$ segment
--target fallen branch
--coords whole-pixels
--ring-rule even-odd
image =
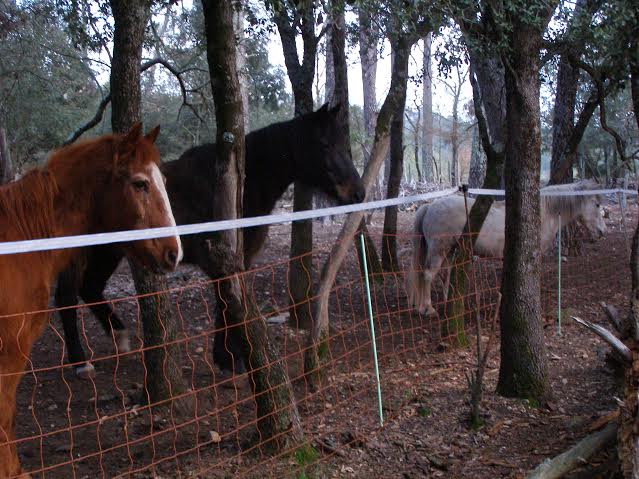
[[[630,336],[629,325],[621,320],[619,311],[615,306],[606,303],[602,301],[600,304],[606,316],[617,332],[621,339],[625,339]]]
[[[587,436],[570,449],[552,459],[547,459],[538,466],[527,477],[527,479],[555,479],[560,478],[569,472],[580,466],[596,453],[611,444],[616,440],[618,425],[616,422],[610,422],[605,428],[592,434]]]
[[[632,363],[632,351],[620,340],[609,331],[601,326],[595,324],[572,315],[572,319],[576,321],[579,324],[589,329],[606,341],[611,346],[613,351],[624,363],[628,365]]]

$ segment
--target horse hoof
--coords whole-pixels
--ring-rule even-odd
[[[419,311],[420,314],[427,317],[434,316],[438,315],[437,314],[437,311],[431,306],[430,306],[426,308],[421,308]]]
[[[114,333],[116,345],[116,353],[125,353],[130,351],[130,342],[128,332],[125,328],[121,330],[115,330]]]
[[[75,375],[81,379],[86,380],[91,379],[95,377],[95,367],[89,362],[75,368]]]

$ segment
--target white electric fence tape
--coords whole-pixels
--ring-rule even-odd
[[[430,200],[450,195],[458,192],[457,187],[423,194],[363,203],[312,210],[231,220],[227,220],[169,227],[114,232],[7,242],[0,242],[0,255],[15,254],[117,243],[166,237],[177,235],[186,235],[284,223],[322,217],[383,208],[391,206]],[[623,193],[630,195],[637,195],[637,191],[619,189],[574,191],[562,192],[546,192],[542,190],[541,195],[562,196],[570,196]],[[470,189],[469,192],[476,195],[504,195],[504,190]]]

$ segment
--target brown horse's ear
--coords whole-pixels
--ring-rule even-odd
[[[160,125],[158,125],[150,131],[145,135],[145,138],[152,143],[155,143],[160,131]]]

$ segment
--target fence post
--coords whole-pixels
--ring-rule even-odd
[[[376,343],[375,329],[374,326],[372,304],[368,273],[366,249],[364,235],[360,234],[361,249],[363,258],[364,273],[367,302],[367,308],[370,321],[370,325],[372,341],[372,345],[374,360],[377,389],[379,414],[380,426],[384,425],[380,379]]]
[[[561,215],[559,215],[559,227],[557,235],[558,243],[558,321],[557,332],[558,336],[561,336],[561,267],[562,259],[561,250],[562,240],[561,236],[562,226]]]

